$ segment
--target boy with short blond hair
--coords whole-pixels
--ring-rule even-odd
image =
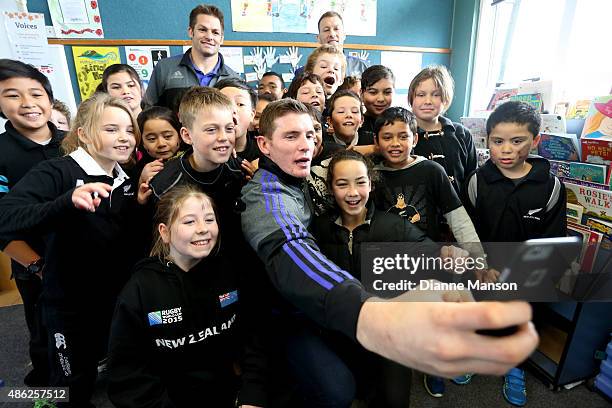
[[[217,89],[196,86],[191,88],[185,93],[179,108],[179,117],[183,126],[180,133],[183,141],[191,146],[182,156],[169,160],[161,171],[148,182],[142,184],[138,194],[138,201],[144,205],[152,195],[157,199],[177,185],[188,183],[195,184],[212,198],[218,208],[222,235],[231,242],[241,236],[238,214],[240,204],[238,199],[241,188],[246,181],[245,176],[241,168],[241,159],[232,156],[235,142],[234,103]]]
[[[346,59],[340,48],[333,45],[325,44],[315,49],[310,55],[304,68],[304,72],[311,72],[321,77],[324,85],[325,94],[329,97],[334,93],[343,82],[346,70]]]

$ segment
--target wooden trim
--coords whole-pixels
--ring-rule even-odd
[[[55,39],[51,38],[47,40],[49,44],[70,45],[80,46],[85,45],[112,46],[121,45],[125,46],[134,45],[148,45],[153,46],[157,45],[174,46],[189,45],[192,41],[184,40],[179,40],[135,39],[120,40],[102,39]]]
[[[165,46],[176,46],[191,45],[191,40],[171,40],[149,39],[125,39],[121,40],[103,39],[49,39],[48,44],[73,45],[82,45],[115,46],[119,45],[126,46],[132,45]],[[436,48],[382,45],[364,44],[344,44],[344,48],[351,49],[410,52],[450,54],[452,49],[446,48]],[[284,47],[317,48],[320,44],[313,42],[293,42],[271,41],[242,41],[226,40],[223,45],[226,46],[238,46],[263,47],[267,46]]]

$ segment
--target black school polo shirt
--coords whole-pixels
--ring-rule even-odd
[[[7,194],[22,177],[34,166],[42,161],[60,156],[60,145],[65,133],[59,130],[51,122],[47,122],[52,135],[50,142],[45,145],[34,142],[18,132],[9,120],[5,125],[5,132],[0,135],[0,198]]]

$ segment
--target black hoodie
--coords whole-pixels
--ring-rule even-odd
[[[338,213],[334,212],[321,215],[316,217],[310,227],[322,253],[339,267],[350,272],[356,278],[362,280],[361,269],[361,244],[384,242],[422,242],[433,243],[422,230],[412,224],[408,220],[393,213],[387,213],[375,209],[372,200],[368,204],[366,220],[363,224],[350,231],[338,222]]]
[[[172,263],[155,258],[147,258],[136,265],[133,276],[124,288],[118,300],[112,325],[109,349],[109,396],[115,407],[233,406],[239,388],[238,403],[263,406],[265,402],[264,383],[265,360],[260,336],[255,335],[255,324],[264,325],[262,321],[254,322],[255,304],[244,291],[247,285],[241,284],[237,269],[230,266],[222,257],[212,256],[203,260],[187,273]],[[242,386],[235,373],[234,363],[241,360]]]

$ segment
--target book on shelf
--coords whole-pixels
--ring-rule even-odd
[[[537,112],[541,112],[543,109],[543,105],[542,94],[538,93],[533,93],[531,94],[517,94],[510,97],[510,100],[524,102],[530,105],[535,108]]]
[[[498,88],[500,89],[495,89],[487,107],[487,110],[490,111],[494,110],[498,106],[504,102],[508,100],[513,96],[517,94],[519,88],[504,88],[506,89]]]
[[[612,240],[612,222],[608,222],[593,216],[585,216],[582,220],[584,225],[590,229],[599,232],[603,234],[606,239]]]
[[[566,179],[564,182],[567,194],[567,202],[573,204],[581,206],[584,208],[583,213],[583,218],[586,216],[592,216],[608,222],[612,222],[612,192],[605,190],[581,185],[572,180]]]
[[[588,113],[585,122],[581,138],[582,151],[582,155],[585,161],[593,163],[611,165],[612,163],[612,95],[608,95],[595,98],[590,105]]]
[[[477,148],[476,150],[477,156],[477,163],[478,167],[480,167],[486,163],[486,162],[490,157],[490,150],[488,149]]]
[[[554,109],[554,113],[563,117],[566,118],[569,110],[569,102],[557,102],[555,105]]]
[[[461,117],[460,120],[461,124],[469,130],[471,134],[476,148],[482,148],[486,149],[487,147],[486,122],[487,118],[483,117]]]
[[[553,106],[552,102],[554,98],[553,95],[553,80],[537,80],[535,81],[526,81],[519,83],[517,95],[526,94],[540,94],[541,96],[542,110],[553,111]]]
[[[589,108],[591,101],[589,100],[579,100],[575,103],[570,105],[570,107],[566,116],[566,119],[585,119],[588,113]]]
[[[563,177],[559,177],[559,178],[562,182],[566,182],[566,181],[574,184],[587,187],[598,190],[610,191],[611,190],[609,186],[607,185],[589,182],[588,181],[572,179]]]
[[[601,185],[601,188],[610,190],[610,172],[608,166],[589,163],[577,162],[571,162],[549,159],[550,167],[550,171],[553,175],[567,179],[580,180]]]
[[[587,273],[592,273],[603,236],[603,234],[592,230],[582,225],[568,222],[568,235],[572,236],[576,236],[580,238],[582,242],[582,249],[579,258],[579,262],[581,266],[581,271]]]
[[[541,133],[539,142],[537,148],[539,155],[547,159],[569,161],[580,161],[580,145],[577,136],[574,134],[562,133]]]
[[[574,223],[579,224],[582,222],[582,217],[584,209],[582,206],[576,204],[568,203],[567,202],[566,211],[566,216],[568,220]]]
[[[557,114],[541,114],[542,124],[541,122],[540,133],[566,133],[566,121],[564,116]]]

